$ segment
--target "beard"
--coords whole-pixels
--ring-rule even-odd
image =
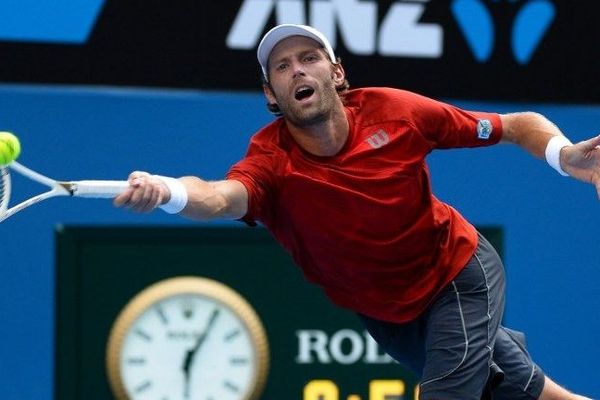
[[[304,128],[321,124],[328,120],[334,109],[338,96],[336,89],[333,82],[326,82],[324,86],[315,88],[313,103],[307,106],[299,102],[291,95],[291,98],[284,95],[276,95],[277,104],[282,112],[284,118],[290,123],[300,128]]]

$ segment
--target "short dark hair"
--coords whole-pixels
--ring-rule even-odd
[[[343,97],[349,89],[350,85],[348,79],[345,79],[343,83],[335,87],[338,94],[342,99],[343,102]],[[269,112],[278,117],[283,115],[283,114],[279,107],[276,103],[267,103],[267,108]],[[261,74],[262,84],[270,88],[271,90],[271,85],[267,80],[265,76]],[[341,59],[338,57],[336,61],[336,65],[341,63]]]

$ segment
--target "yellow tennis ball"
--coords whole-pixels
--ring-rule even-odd
[[[8,164],[9,163],[10,155],[10,150],[8,147],[4,142],[0,142],[0,167],[2,167]]]
[[[12,151],[8,144],[2,141],[0,141],[0,167],[3,167],[7,165],[12,162]]]
[[[0,166],[4,166],[11,163],[18,158],[21,152],[21,147],[19,139],[13,134],[9,132],[0,132]]]

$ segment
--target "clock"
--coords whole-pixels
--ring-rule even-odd
[[[129,301],[117,317],[113,325],[107,342],[106,359],[108,379],[117,400],[254,400],[259,398],[266,381],[269,363],[269,350],[265,330],[255,311],[242,296],[224,284],[205,278],[185,276],[163,280],[147,287]]]

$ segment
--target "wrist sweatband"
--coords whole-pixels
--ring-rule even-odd
[[[552,137],[549,141],[546,147],[545,152],[545,156],[547,163],[563,176],[569,176],[562,168],[560,164],[560,152],[562,148],[568,146],[572,145],[572,142],[564,136],[560,135]]]
[[[175,178],[155,175],[155,177],[163,181],[168,188],[170,192],[170,198],[168,202],[159,206],[161,209],[170,214],[176,214],[180,212],[184,209],[186,205],[188,200],[188,196],[185,187],[181,181]]]

